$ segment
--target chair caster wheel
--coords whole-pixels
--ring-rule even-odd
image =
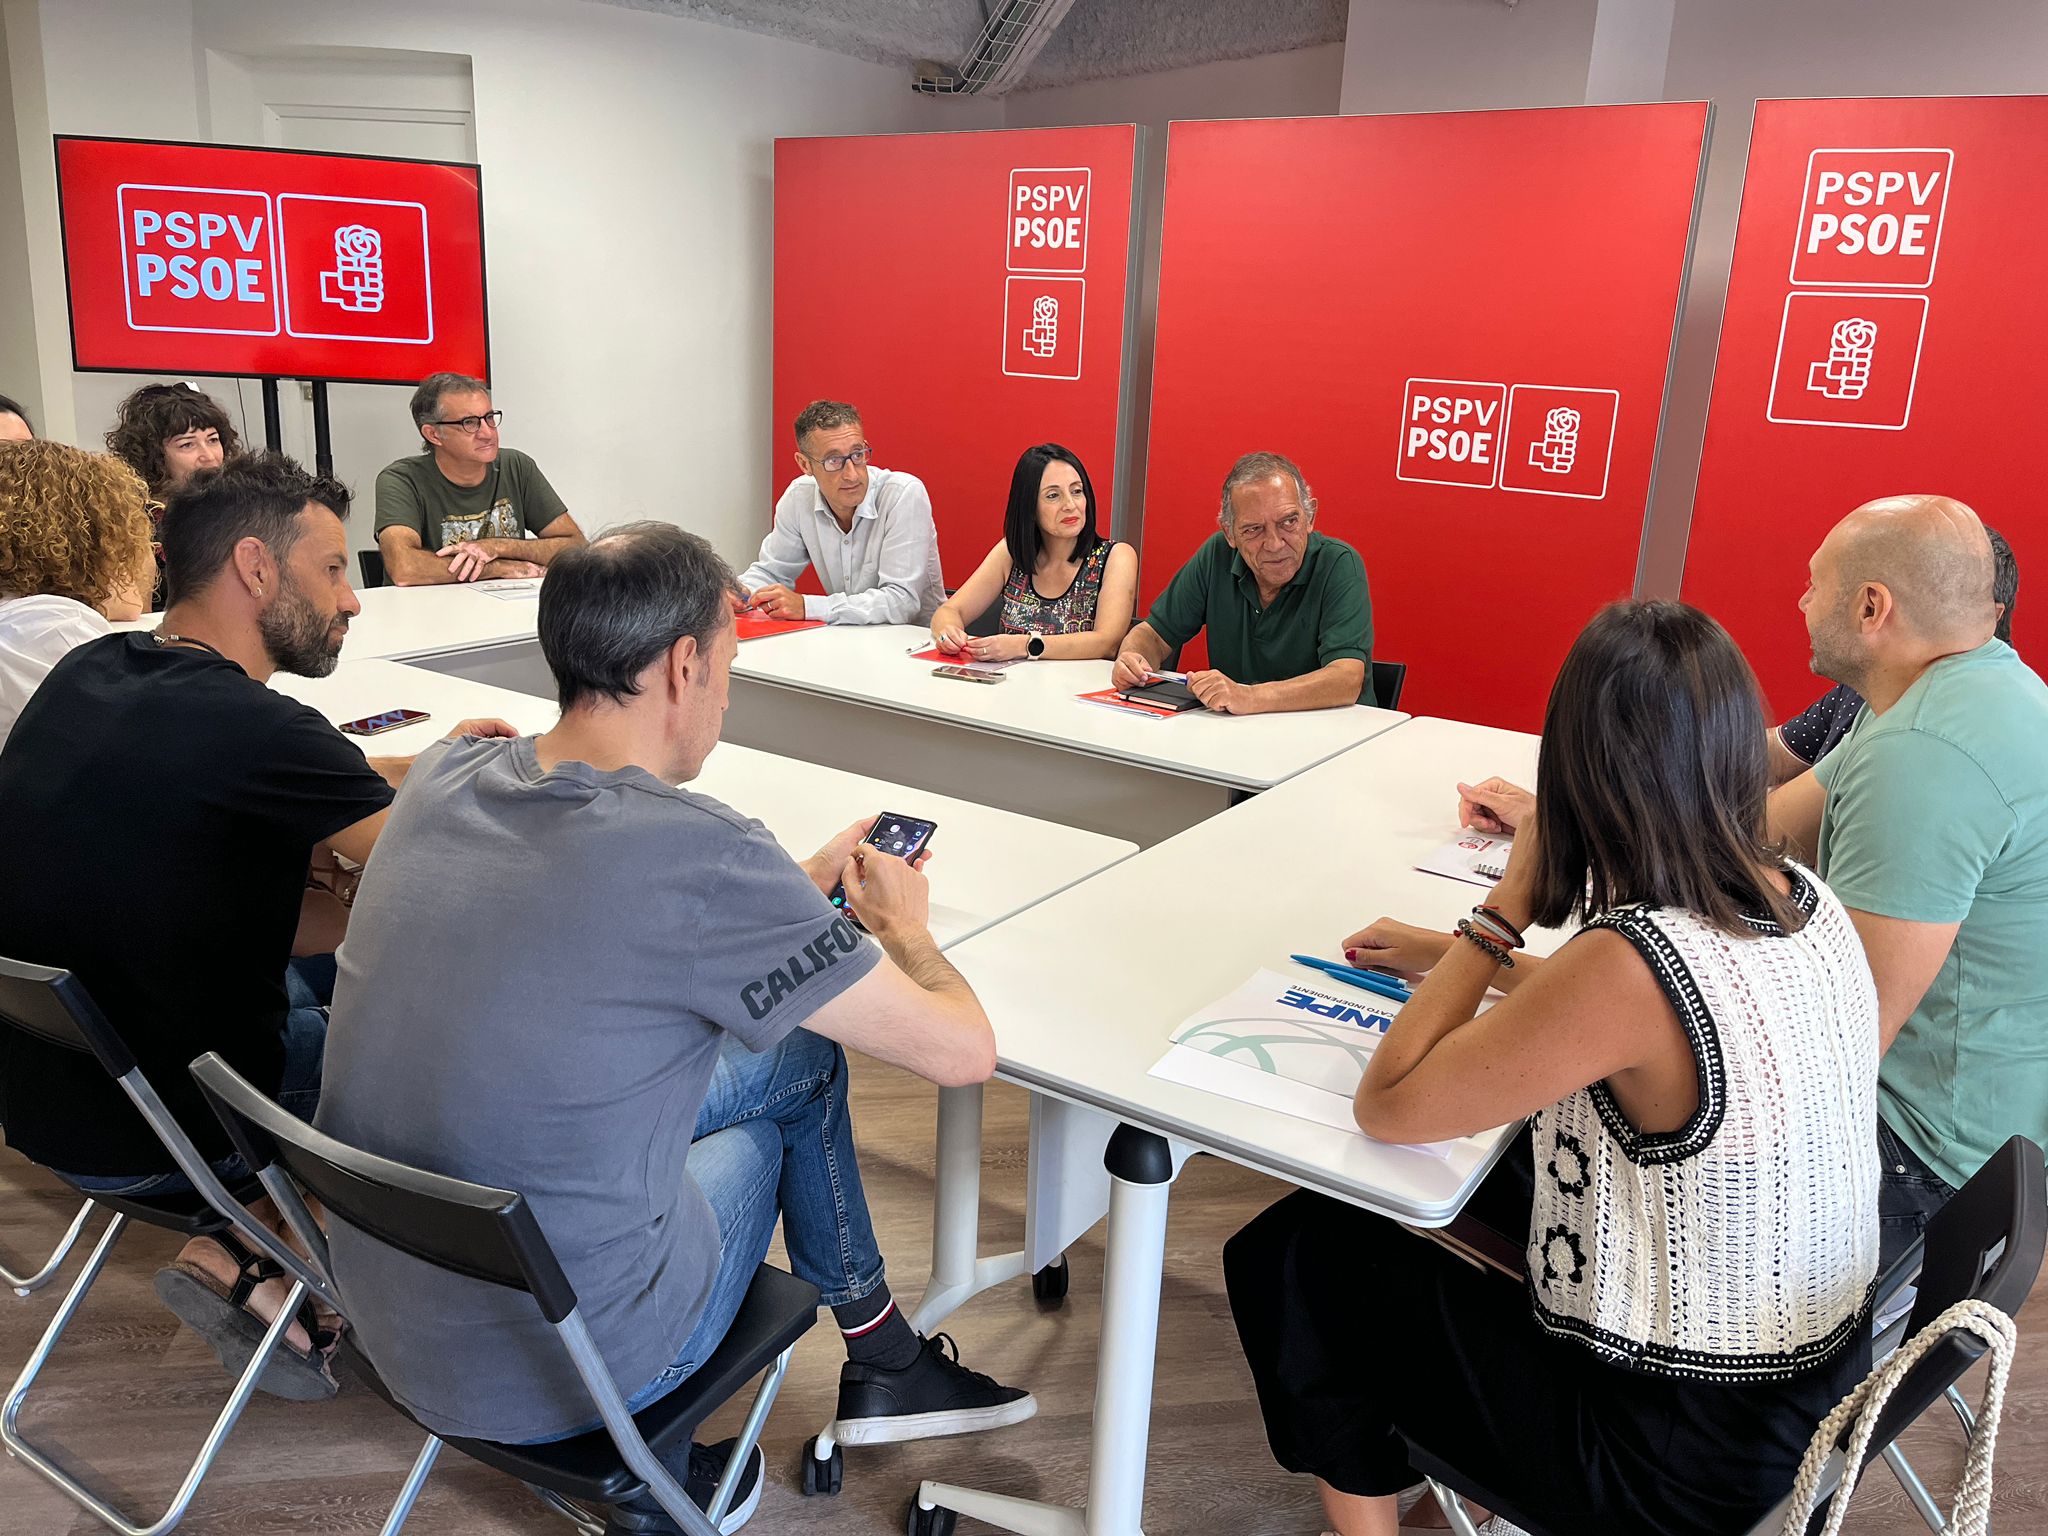
[[[1069,1293],[1070,1269],[1068,1259],[1063,1255],[1058,1261],[1035,1272],[1032,1277],[1032,1293],[1035,1301],[1042,1307],[1049,1309],[1060,1307]]]
[[[920,1506],[914,1494],[909,1506],[906,1524],[906,1536],[953,1536],[957,1515],[955,1511],[941,1507],[926,1509]]]
[[[801,1492],[807,1497],[816,1495],[835,1496],[841,1492],[843,1484],[843,1452],[836,1443],[828,1459],[821,1459],[816,1455],[817,1437],[812,1437],[803,1446],[800,1479]]]

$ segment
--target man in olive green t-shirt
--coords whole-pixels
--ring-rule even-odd
[[[1188,687],[1209,709],[1232,714],[1272,713],[1374,703],[1370,677],[1372,630],[1369,588],[1362,560],[1351,546],[1312,531],[1317,506],[1298,467],[1283,455],[1261,451],[1240,457],[1224,481],[1219,528],[1169,582],[1145,619],[1128,633],[1112,671],[1112,686],[1128,689],[1148,682],[1170,654],[1206,629],[1210,668],[1188,674]]]
[[[403,586],[538,576],[558,552],[587,542],[564,504],[530,456],[501,446],[498,428],[502,413],[494,410],[487,387],[479,380],[453,373],[438,373],[423,381],[412,397],[411,413],[427,451],[389,464],[377,477],[375,531],[389,582]]]
[[[2041,953],[2048,930],[2048,686],[1992,631],[1997,621],[1990,542],[1972,510],[1948,498],[1915,495],[1869,503],[1835,526],[1813,559],[1805,609],[1816,673],[1855,688],[1868,703],[1846,738],[1815,767],[1772,794],[1772,826],[1806,852],[1857,924],[1877,984],[1883,1057],[1879,1082],[1882,1264],[1896,1259],[1945,1200],[2015,1132],[2048,1145],[2048,978]]]

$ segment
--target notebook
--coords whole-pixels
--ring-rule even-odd
[[[1204,709],[1205,705],[1191,690],[1185,681],[1167,678],[1162,678],[1151,683],[1121,691],[1124,697],[1132,702],[1173,713]]]

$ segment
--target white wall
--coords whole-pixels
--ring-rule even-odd
[[[28,408],[39,425],[44,418],[33,310],[33,288],[30,280],[27,229],[21,220],[5,218],[4,210],[21,208],[23,200],[18,132],[13,111],[0,111],[0,393],[6,393]],[[0,82],[11,102],[13,95],[7,17],[0,12]]]
[[[1526,0],[1512,8],[1498,0],[1350,0],[1340,111],[1348,114],[1506,108],[1581,104],[1584,100],[1598,0]]]
[[[1115,533],[1133,541],[1139,536],[1150,412],[1151,356],[1156,323],[1158,263],[1168,124],[1175,120],[1324,115],[1336,113],[1345,64],[1344,44],[1332,44],[1246,60],[1223,62],[1135,77],[1014,93],[1006,99],[1004,126],[1012,128],[1135,123],[1147,130],[1142,171],[1140,257],[1123,468],[1125,514]]]
[[[278,55],[321,48],[400,49],[470,58],[478,156],[483,165],[495,387],[509,412],[508,441],[535,454],[587,527],[653,515],[704,532],[728,558],[750,557],[769,511],[771,175],[775,136],[1000,126],[1000,104],[917,98],[900,71],[733,29],[574,0],[350,0],[40,0],[41,73],[48,95],[47,123],[23,126],[22,167],[47,162],[49,131],[208,137],[208,54]],[[28,192],[31,245],[54,252],[54,207]],[[59,433],[90,444],[107,425],[100,405]],[[46,365],[52,346],[68,359],[60,296],[55,325],[38,328]],[[859,238],[857,199],[840,208],[846,239]],[[72,399],[99,400],[95,386],[67,373]],[[390,389],[390,410],[403,418],[405,391]]]

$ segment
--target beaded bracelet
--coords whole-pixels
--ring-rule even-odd
[[[1491,909],[1481,906],[1474,909],[1470,919],[1474,927],[1510,950],[1523,948],[1524,942],[1519,932],[1503,920],[1494,915]]]
[[[1506,918],[1499,907],[1491,904],[1481,904],[1474,909],[1475,914],[1484,914],[1511,939],[1513,947],[1522,947],[1524,940],[1524,933]]]
[[[1457,935],[1469,941],[1487,954],[1501,967],[1512,969],[1515,962],[1507,947],[1480,930],[1471,919],[1460,919],[1456,929]]]

